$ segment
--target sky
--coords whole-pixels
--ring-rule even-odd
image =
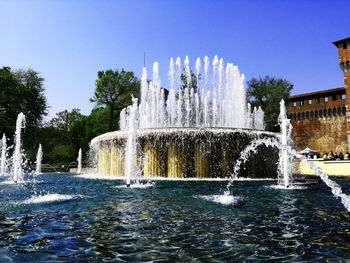
[[[54,117],[56,113],[68,109],[78,108],[87,116],[95,105],[88,100],[93,96],[98,70],[123,69],[134,72],[140,78],[146,52],[146,66],[151,73],[153,62],[158,61],[160,65],[160,76],[164,87],[167,88],[167,74],[170,57],[182,57],[189,56],[192,69],[197,57],[209,56],[211,59],[216,55],[238,66],[247,79],[268,75],[289,80],[294,86],[292,95],[344,86],[343,75],[339,67],[337,49],[331,42],[350,36],[350,0],[174,0],[109,0],[0,0],[0,67],[9,66],[14,69],[31,68],[39,72],[45,79],[46,96],[50,107],[48,118]]]

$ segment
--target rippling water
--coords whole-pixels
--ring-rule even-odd
[[[223,195],[227,181],[158,181],[150,182],[142,187],[128,188],[123,187],[124,181],[77,177],[75,174],[61,173],[63,174],[43,174],[35,178],[26,176],[28,183],[19,185],[8,184],[5,178],[0,178],[0,262],[112,262],[125,261],[142,262],[147,261],[170,262],[179,261],[183,262],[262,261],[332,261],[350,259],[350,214],[343,207],[339,199],[335,199],[328,188],[321,186],[315,189],[285,190],[272,187],[276,182],[272,181],[237,181],[232,184],[230,197]],[[350,188],[350,181],[338,180],[346,193]]]

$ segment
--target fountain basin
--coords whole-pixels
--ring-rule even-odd
[[[234,164],[239,157],[242,150],[254,140],[258,139],[275,138],[280,136],[279,134],[270,132],[246,129],[226,128],[162,128],[158,129],[140,129],[136,131],[137,141],[137,153],[136,170],[141,172],[144,177],[200,178],[228,178],[232,175]],[[98,174],[124,176],[125,151],[125,146],[128,134],[127,131],[115,131],[98,136],[92,141],[92,145],[98,145],[98,164]],[[241,167],[240,177],[267,178],[276,178],[277,174],[278,149],[268,148],[264,146],[259,146],[256,153],[251,156]]]

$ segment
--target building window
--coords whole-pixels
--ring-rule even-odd
[[[319,110],[319,116],[322,117],[323,117],[323,111],[321,110]]]
[[[310,113],[310,118],[314,118],[314,112],[312,110]]]
[[[315,100],[317,104],[320,103],[320,98],[318,96]]]
[[[341,96],[342,100],[345,100],[345,94],[341,94],[343,95]]]
[[[306,119],[309,119],[309,112],[306,112]]]
[[[305,117],[305,112],[302,112],[302,118],[304,121]]]
[[[333,101],[336,101],[337,99],[337,95],[333,95],[332,98]]]
[[[318,113],[320,113],[316,110],[314,114],[316,119],[317,117],[318,119]]]
[[[337,112],[336,108],[333,108],[333,116],[336,116]]]
[[[302,101],[304,100],[300,101],[300,105],[303,106],[304,105],[304,101]]]
[[[299,111],[298,113],[298,120],[302,119],[301,118],[301,115]]]
[[[327,115],[327,109],[324,109],[323,112],[323,116],[326,117]]]
[[[324,97],[324,101],[327,102],[328,102],[328,97]]]
[[[342,107],[342,114],[345,115],[346,115],[346,107],[344,107],[346,106]]]
[[[308,101],[309,106],[310,105],[312,104],[312,100],[310,98]]]
[[[332,115],[332,110],[330,109],[328,109],[328,116],[331,117]]]
[[[293,120],[296,120],[297,118],[297,114],[295,112],[293,115]]]
[[[293,102],[293,106],[296,107],[297,103],[295,102]]]

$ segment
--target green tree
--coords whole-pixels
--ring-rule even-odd
[[[106,71],[98,71],[98,78],[96,81],[96,88],[93,96],[89,101],[94,102],[98,105],[96,106],[105,105],[109,108],[109,131],[115,130],[118,126],[118,120],[120,111],[125,107],[131,104],[131,95],[134,95],[134,97],[139,97],[140,83],[138,79],[135,76],[133,72],[126,71],[123,69],[120,71],[110,69]]]
[[[247,98],[252,107],[261,107],[265,114],[266,130],[275,132],[279,131],[278,121],[278,117],[280,109],[279,103],[283,98],[288,106],[289,99],[291,90],[293,89],[293,85],[288,81],[284,79],[278,79],[267,75],[263,78],[260,77],[259,79],[253,78],[248,81]]]
[[[80,109],[75,108],[74,107],[70,113],[68,110],[66,110],[56,113],[56,117],[52,118],[49,123],[49,125],[58,129],[69,131],[72,125],[75,121],[79,121],[80,120],[85,116],[80,113]]]
[[[31,157],[34,155],[37,148],[38,138],[36,133],[37,129],[42,123],[43,118],[47,113],[47,102],[44,93],[44,80],[39,73],[31,69],[13,71],[8,67],[4,67],[0,69],[0,132],[6,134],[8,138],[12,139],[15,131],[16,120],[19,113],[23,112],[26,117],[26,127],[24,135],[24,145]]]

